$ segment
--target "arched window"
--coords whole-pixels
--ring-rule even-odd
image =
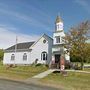
[[[11,60],[15,60],[15,55],[13,53],[11,56]]]
[[[41,60],[47,60],[47,52],[42,52],[41,55]]]
[[[23,60],[27,60],[27,54],[25,52],[23,55]]]

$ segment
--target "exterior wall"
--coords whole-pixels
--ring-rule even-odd
[[[31,45],[33,46],[29,48],[33,50],[31,52],[25,51],[27,52],[16,52],[16,55],[15,52],[10,52],[4,53],[3,65],[4,64],[30,64],[35,63],[35,60],[38,59],[38,62],[36,63],[49,64],[50,60],[51,60],[52,52],[52,39],[45,35],[43,35],[43,37],[38,40],[35,45]],[[41,60],[41,53],[43,52],[47,52],[47,60]],[[23,54],[26,53],[27,55],[27,60],[23,60]],[[15,54],[15,60],[12,61],[11,59],[11,55],[14,54]],[[46,43],[43,43],[43,40],[46,40]]]
[[[48,40],[50,39],[45,36],[43,36],[35,45],[31,47],[32,51],[31,53],[31,57],[32,63],[35,62],[36,59],[38,59],[38,62],[36,63],[48,64],[50,60],[51,56],[52,48],[51,50],[52,46],[50,45],[52,45],[50,40],[52,39]],[[47,60],[41,60],[41,53],[45,51],[46,53],[47,51],[48,56],[47,54]],[[43,40],[46,40],[46,43],[43,43]]]
[[[62,22],[58,22],[57,24],[56,22],[56,31],[60,31],[63,30],[63,23]]]
[[[54,47],[52,48],[52,52],[61,51],[60,45],[59,47]]]
[[[69,52],[65,54],[65,59],[68,61],[70,61],[70,52]],[[64,48],[64,52],[65,51],[68,49]]]
[[[31,60],[30,62],[30,52],[16,52],[16,55],[15,52],[7,52],[9,53],[4,53],[3,65],[4,64],[30,64]],[[23,60],[23,54],[26,53],[27,55],[27,60]],[[11,55],[14,54],[15,56],[15,60],[11,60]]]
[[[48,59],[47,64],[50,64],[50,62],[52,59],[52,52],[53,40],[49,39],[48,44],[48,53],[49,51],[48,55]]]
[[[70,54],[68,53],[66,54],[65,55],[65,59],[68,61],[70,61]]]
[[[61,32],[57,32],[53,33],[53,43],[54,45],[57,44],[56,41],[56,36],[60,36],[60,44],[64,43],[62,41],[62,37],[66,36],[65,35],[63,31]]]

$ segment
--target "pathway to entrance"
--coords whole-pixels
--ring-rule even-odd
[[[28,78],[28,79],[24,81],[27,83],[32,83],[37,84],[41,84],[39,81],[40,79],[45,77],[49,75],[47,74],[50,74],[56,70],[54,69],[50,69],[46,71],[32,77],[33,78]]]
[[[55,71],[60,71],[60,69],[50,69],[46,71],[32,77],[33,78],[27,78],[29,79],[25,80],[25,82],[29,82],[36,83],[41,79],[47,76]],[[90,72],[88,71],[76,70],[64,70],[68,72],[73,72],[86,73],[90,74]]]
[[[60,71],[60,69],[50,69],[46,71],[32,77],[32,78],[26,80],[36,79],[40,79],[45,77],[49,75],[47,74],[50,74],[55,71]],[[86,71],[78,70],[66,70],[64,71],[71,72],[75,72],[86,73],[90,73],[90,72]]]
[[[37,75],[32,77],[33,78],[40,78],[38,79],[46,77],[49,73],[50,74],[55,71],[54,69],[50,69]]]

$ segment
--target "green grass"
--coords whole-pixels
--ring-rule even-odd
[[[90,68],[85,68],[82,70],[90,72]]]
[[[45,83],[49,84],[47,83],[54,85],[55,86],[56,84],[56,87],[60,86],[58,87],[63,87],[64,89],[65,90],[90,90],[90,74],[80,73],[72,72],[68,72],[68,76],[66,76],[66,77],[62,75],[59,73],[53,73],[42,79],[41,82]]]
[[[18,80],[23,80],[31,77],[35,75],[40,73],[41,72],[42,72],[48,69],[45,65],[35,66],[36,65],[26,66],[18,66],[13,68],[13,67],[7,69],[7,67],[2,65],[0,62],[0,77],[4,77],[14,79],[18,79],[16,80],[20,79]]]

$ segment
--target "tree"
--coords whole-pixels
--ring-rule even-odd
[[[3,49],[0,49],[0,61],[4,59],[3,58],[4,53]]]
[[[86,49],[85,56],[86,54],[85,62],[90,63],[90,43],[87,43],[86,46],[87,47]]]
[[[88,40],[87,35],[89,35],[88,32],[90,33],[90,22],[88,21],[86,21],[77,26],[70,29],[69,33],[66,34],[65,39],[65,44],[66,42],[65,48],[67,48],[72,55],[72,57],[78,58],[80,60],[81,64],[81,69],[83,69],[83,63],[86,57],[86,52],[87,48],[86,43],[87,38]]]

